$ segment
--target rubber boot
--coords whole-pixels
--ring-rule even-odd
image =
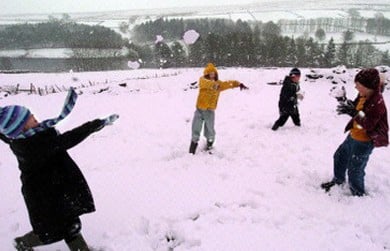
[[[34,250],[33,247],[39,246],[44,244],[40,241],[39,236],[32,232],[29,232],[23,236],[15,238],[14,241],[14,247],[19,251],[32,251]]]
[[[213,146],[213,141],[212,140],[208,140],[207,142],[206,149],[207,151],[212,150]]]
[[[196,142],[191,141],[189,152],[191,154],[195,154],[197,146],[198,146],[198,143]]]
[[[90,250],[82,235],[81,234],[77,234],[71,241],[67,240],[65,241],[70,250],[71,251],[90,251]]]

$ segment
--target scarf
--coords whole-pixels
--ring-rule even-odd
[[[68,94],[66,98],[61,112],[59,116],[55,118],[42,121],[38,126],[27,130],[16,137],[16,139],[24,139],[32,136],[39,132],[45,131],[49,128],[53,127],[59,122],[65,118],[72,110],[76,102],[77,98],[77,94],[73,88],[69,88]]]

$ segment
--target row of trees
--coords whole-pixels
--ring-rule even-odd
[[[210,20],[206,19],[194,20],[166,20],[160,19],[155,21],[142,24],[133,29],[134,43],[129,45],[130,52],[129,58],[133,60],[141,58],[146,67],[165,67],[196,66],[203,65],[210,61],[219,65],[230,66],[290,66],[294,65],[302,67],[332,67],[339,64],[343,64],[351,67],[364,66],[371,66],[390,63],[388,51],[384,53],[378,50],[371,44],[365,41],[357,42],[352,42],[354,33],[348,30],[343,33],[343,44],[335,44],[333,37],[326,43],[321,42],[326,36],[324,29],[318,29],[315,33],[316,39],[309,37],[292,37],[282,36],[280,26],[272,22],[252,24],[238,20],[237,22],[222,19]],[[184,30],[194,29],[200,33],[200,38],[193,45],[187,45],[181,40]],[[162,35],[165,40],[154,43],[155,35]],[[136,44],[145,44],[141,46]]]
[[[218,19],[214,20],[204,19],[187,20],[181,19],[173,19],[165,20],[161,18],[154,21],[149,21],[139,25],[133,29],[133,35],[136,42],[142,42],[154,40],[157,33],[168,39],[180,39],[183,32],[190,29],[194,29],[200,31],[202,36],[211,33],[215,33],[220,35],[224,35],[231,32],[243,30],[245,31],[248,29],[248,25],[253,28],[255,25],[261,26],[265,25],[261,22],[243,22],[239,20],[235,22],[225,19]],[[343,18],[327,18],[305,19],[299,19],[289,20],[281,19],[276,23],[279,27],[282,33],[287,33],[296,32],[301,33],[305,32],[312,33],[321,28],[326,32],[332,33],[337,32],[343,32],[347,30],[377,35],[390,36],[390,20],[384,17],[382,13],[378,13],[372,18],[365,18],[355,13],[351,13],[350,16]]]
[[[188,67],[204,65],[209,62],[213,62],[218,65],[254,67],[269,66],[329,67],[341,64],[351,67],[366,66],[373,66],[381,64],[390,64],[389,53],[380,51],[367,41],[353,42],[354,33],[348,30],[344,31],[342,44],[336,44],[332,38],[325,42],[326,34],[323,28],[316,29],[315,38],[307,36],[291,37],[283,36],[280,23],[276,24],[272,22],[264,23],[259,22],[251,23],[239,20],[235,22],[224,19],[197,19],[193,20],[173,19],[168,20],[160,19],[144,23],[134,27],[131,34],[132,42],[122,38],[119,34],[110,29],[100,26],[92,26],[77,24],[67,16],[60,20],[52,18],[48,23],[12,25],[0,31],[0,49],[61,48],[78,48],[78,52],[84,48],[118,48],[127,47],[129,60],[138,61],[145,67]],[[182,37],[184,32],[191,29],[195,30],[201,35],[194,44],[186,44]],[[156,41],[156,35],[161,35],[165,39]],[[111,55],[110,58],[118,58],[122,55]],[[96,49],[90,53],[100,53]]]
[[[327,32],[342,32],[348,29],[352,31],[366,33],[375,35],[390,36],[390,20],[378,14],[375,18],[352,17],[344,18],[322,18],[310,19],[288,20],[279,20],[278,24],[281,28],[282,32],[307,32],[311,33],[316,31],[318,29],[323,29]]]
[[[6,26],[4,29],[0,30],[0,49],[25,49],[48,48],[97,48],[101,49],[106,48],[122,48],[125,43],[120,34],[108,28],[100,26],[94,26],[79,24],[73,22],[65,16],[65,18],[59,19],[51,18],[49,22],[34,24],[21,24]]]

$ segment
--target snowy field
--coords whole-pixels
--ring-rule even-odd
[[[359,198],[351,196],[347,186],[334,188],[328,195],[319,188],[320,183],[332,178],[332,154],[346,136],[343,130],[350,117],[335,113],[337,102],[329,93],[334,85],[324,78],[311,82],[302,77],[301,85],[306,97],[300,104],[302,127],[295,127],[290,119],[285,126],[274,132],[270,128],[278,116],[278,102],[280,86],[266,83],[281,81],[290,68],[264,69],[229,68],[219,70],[220,80],[237,79],[251,88],[247,91],[229,90],[221,93],[216,114],[216,147],[213,155],[198,151],[194,156],[187,153],[190,144],[191,126],[198,89],[188,89],[189,83],[196,81],[203,72],[202,68],[191,69],[145,70],[141,69],[128,71],[47,74],[0,74],[1,86],[19,84],[24,88],[32,83],[37,86],[56,85],[74,86],[80,94],[74,110],[57,128],[63,132],[92,119],[117,113],[121,116],[114,125],[103,129],[69,151],[89,182],[96,202],[97,212],[82,216],[84,236],[90,245],[109,251],[236,251],[269,250],[390,250],[390,156],[388,148],[376,148],[371,156],[366,171],[366,185],[368,196]],[[20,190],[19,173],[16,160],[6,144],[0,143],[0,245],[2,251],[11,251],[13,238],[31,230],[26,210]],[[66,92],[43,96],[22,94],[5,97],[1,91],[0,106],[15,104],[26,105],[41,120],[57,116],[62,107]],[[357,70],[351,69],[338,77],[348,81],[345,85],[349,99],[357,95],[352,80]],[[64,241],[37,249],[38,251],[67,250]],[[384,95],[389,109],[390,101],[390,90],[386,90]],[[100,83],[90,88],[81,88],[89,82]],[[330,70],[322,68],[321,73],[328,74]],[[302,69],[303,76],[310,69]],[[206,143],[202,138],[200,149]],[[118,86],[125,83],[126,87]]]

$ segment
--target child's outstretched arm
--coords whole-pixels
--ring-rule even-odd
[[[235,80],[221,81],[219,79],[218,84],[219,82],[219,86],[218,90],[223,91],[228,89],[235,88],[240,86],[240,82]]]
[[[92,121],[85,123],[82,125],[64,133],[59,135],[53,143],[52,149],[55,151],[62,150],[66,150],[71,148],[78,144],[88,137],[89,135],[100,130],[107,125],[112,125],[115,120],[119,118],[119,115],[114,114],[104,119],[96,119]]]

